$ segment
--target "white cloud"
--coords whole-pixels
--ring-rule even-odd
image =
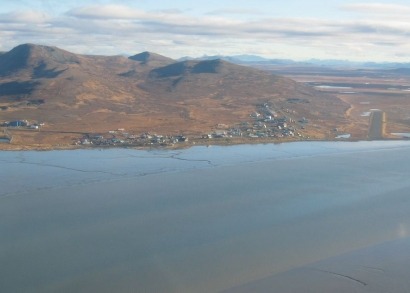
[[[224,9],[214,10],[207,13],[209,15],[224,15],[231,14],[236,15],[234,14],[243,15],[260,15],[264,14],[261,10],[253,9],[244,9],[234,8],[230,8],[228,9]]]
[[[343,9],[350,11],[359,12],[369,14],[406,14],[410,13],[410,6],[406,5],[391,4],[381,3],[357,3],[355,4],[347,4],[342,6]]]
[[[46,13],[32,10],[25,10],[21,11],[15,11],[7,13],[0,14],[0,23],[28,23],[30,24],[43,23],[50,19],[50,18]]]
[[[87,6],[75,8],[67,12],[67,15],[79,18],[102,19],[131,19],[143,17],[145,16],[145,12],[134,9],[130,9],[129,7],[121,5],[93,5],[91,6]]]
[[[38,11],[24,11],[0,14],[0,44],[12,46],[27,42],[49,44],[66,48],[77,52],[99,54],[112,54],[125,53],[134,54],[141,50],[148,50],[176,57],[185,55],[222,54],[234,54],[264,52],[268,57],[301,59],[318,58],[331,58],[336,57],[346,59],[382,59],[389,60],[403,58],[408,50],[407,40],[410,33],[410,21],[406,17],[391,19],[371,15],[353,21],[343,20],[308,18],[263,18],[257,14],[250,20],[244,20],[240,16],[222,14],[195,16],[180,10],[147,11],[135,9],[122,5],[94,5],[74,8],[63,14],[50,16]],[[382,11],[380,7],[374,4],[366,6],[358,5],[346,5],[344,9],[354,9],[360,11],[370,7],[375,11]],[[401,8],[394,5],[388,5],[390,10]],[[284,55],[278,56],[276,52],[283,52]]]

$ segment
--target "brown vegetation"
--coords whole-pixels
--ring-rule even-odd
[[[270,70],[306,84],[313,86],[330,85],[331,87],[316,88],[320,91],[335,95],[346,103],[350,105],[346,113],[347,123],[339,126],[339,131],[352,134],[352,139],[366,139],[369,131],[370,113],[373,109],[378,109],[386,113],[386,123],[385,138],[398,138],[391,135],[391,133],[398,132],[402,132],[406,133],[410,132],[410,71],[405,69],[400,70],[382,69],[351,69],[347,68],[330,70],[326,68],[312,68],[306,67],[302,68],[292,67],[265,67],[264,70]]]
[[[310,125],[304,131],[307,136],[320,139],[331,137],[331,129],[347,123],[344,113],[349,106],[333,95],[317,91],[311,87],[268,72],[243,66],[236,65],[220,60],[177,62],[169,58],[152,53],[146,52],[128,58],[120,56],[92,56],[78,55],[53,47],[26,44],[19,46],[0,56],[0,114],[3,121],[22,119],[45,122],[46,126],[40,131],[33,131],[29,134],[17,131],[12,132],[14,136],[13,145],[46,145],[71,144],[73,139],[85,133],[104,133],[114,129],[123,128],[132,133],[153,132],[165,134],[201,134],[214,130],[217,124],[233,125],[245,121],[251,121],[249,115],[262,103],[268,102],[281,113],[288,109],[296,117],[304,117],[310,121]]]

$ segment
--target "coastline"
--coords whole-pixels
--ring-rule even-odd
[[[20,144],[0,143],[0,151],[43,151],[66,150],[107,149],[127,149],[146,150],[159,149],[172,150],[185,149],[197,146],[222,146],[245,145],[270,144],[277,144],[297,142],[339,142],[343,141],[346,142],[373,141],[365,138],[361,139],[359,138],[309,139],[286,138],[284,139],[260,138],[231,138],[209,139],[191,139],[187,142],[180,143],[169,145],[137,145],[129,144],[107,145],[104,146],[91,144],[89,145],[57,144],[58,145],[44,144],[28,144],[26,145]],[[409,139],[397,137],[398,138],[386,138],[380,139],[377,141],[405,141]]]

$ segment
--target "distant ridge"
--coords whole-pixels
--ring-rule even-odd
[[[368,68],[375,69],[385,69],[406,68],[410,68],[410,63],[390,62],[372,62],[331,59],[310,59],[301,61],[297,61],[290,59],[275,58],[271,59],[255,55],[248,55],[234,55],[230,56],[222,55],[216,55],[210,56],[206,55],[201,57],[190,57],[188,56],[178,59],[179,61],[198,60],[208,60],[221,59],[232,63],[258,67],[259,65],[263,65],[270,66],[268,65],[289,66],[319,67],[336,68],[351,68],[364,69]]]
[[[389,71],[397,74],[406,75],[410,75],[410,68],[399,68],[395,69]]]

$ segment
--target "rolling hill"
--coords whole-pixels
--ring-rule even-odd
[[[318,92],[312,88],[289,79],[256,69],[230,63],[219,59],[213,60],[178,61],[150,52],[144,52],[127,58],[122,56],[96,56],[75,54],[58,48],[31,44],[23,44],[0,56],[0,115],[2,121],[20,119],[44,121],[49,129],[58,132],[106,132],[112,129],[125,128],[134,132],[150,131],[164,133],[202,133],[210,131],[218,124],[232,125],[244,121],[249,121],[249,115],[257,109],[258,105],[269,102],[275,109],[291,111],[301,116],[320,121],[327,121],[332,125],[343,120],[346,105],[335,97]],[[303,99],[304,103],[293,103]]]

